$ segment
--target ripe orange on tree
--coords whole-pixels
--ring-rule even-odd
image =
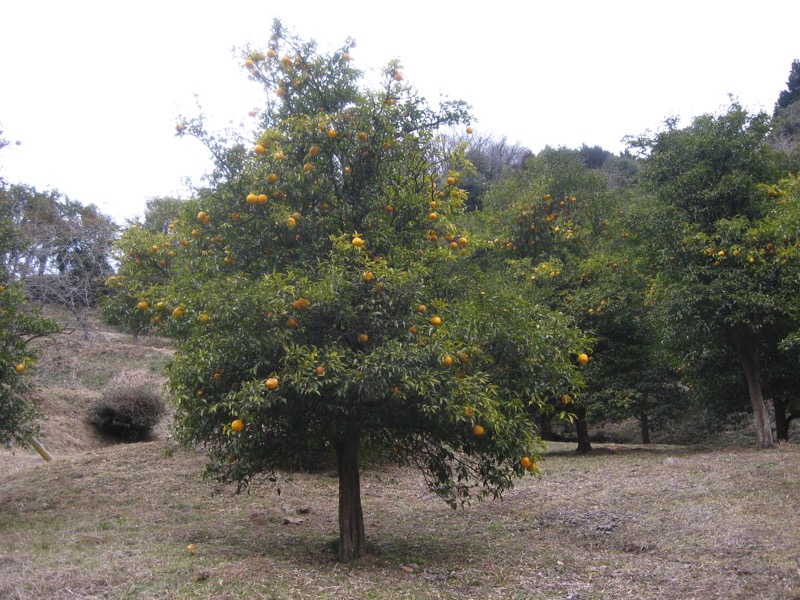
[[[582,365],[588,364],[589,360],[589,359],[588,355],[584,353],[580,353],[577,357],[577,361]]]
[[[25,364],[20,363],[15,366],[15,369],[16,373],[21,374],[25,372],[26,368]]]
[[[520,462],[521,466],[527,470],[532,469],[530,468],[534,465],[532,461],[529,457],[525,456],[521,458]]]
[[[473,434],[476,436],[483,436],[485,433],[485,429],[483,426],[479,425],[475,425],[473,428]]]
[[[369,338],[368,334],[364,333],[361,333],[359,336],[359,340],[362,344],[368,342]]]
[[[270,390],[274,390],[278,388],[279,383],[278,379],[274,377],[269,377],[265,382],[266,387]]]
[[[231,429],[234,431],[238,432],[243,430],[244,428],[244,423],[241,419],[237,419],[231,422]]]
[[[448,367],[450,367],[453,363],[454,362],[452,357],[450,356],[445,356],[442,361],[443,366]]]

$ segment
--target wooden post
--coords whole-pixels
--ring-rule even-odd
[[[51,461],[53,458],[52,456],[36,438],[31,438],[31,444],[42,457],[47,462]]]

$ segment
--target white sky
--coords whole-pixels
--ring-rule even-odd
[[[242,121],[263,95],[257,84],[250,82],[232,48],[246,45],[266,46],[274,16],[305,39],[315,38],[325,50],[340,46],[348,35],[357,39],[353,64],[366,71],[378,69],[394,57],[403,61],[405,78],[433,103],[443,94],[472,104],[476,131],[504,136],[537,152],[545,146],[599,145],[614,152],[623,151],[622,136],[657,129],[665,117],[678,114],[686,125],[697,114],[719,111],[733,93],[747,108],[771,110],[788,77],[792,60],[800,57],[800,3],[793,0],[729,1],[703,0],[662,2],[612,0],[455,2],[408,0],[401,2],[259,1],[145,0],[134,2],[70,0],[1,0],[0,5],[0,127],[12,145],[0,152],[0,176],[13,183],[27,183],[41,190],[54,188],[85,204],[94,204],[120,221],[143,213],[147,198],[169,195],[187,197],[186,176],[196,180],[209,169],[207,154],[195,139],[174,137],[177,114],[195,114],[195,93],[207,115],[221,125]]]

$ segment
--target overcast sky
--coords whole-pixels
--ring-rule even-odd
[[[315,38],[325,50],[340,46],[348,35],[357,39],[353,63],[364,71],[377,70],[394,57],[401,60],[406,79],[434,103],[442,94],[472,104],[476,132],[503,135],[537,152],[545,146],[599,145],[616,153],[624,149],[623,136],[657,129],[666,116],[679,115],[685,125],[697,114],[720,111],[733,93],[747,109],[771,111],[778,95],[785,88],[792,60],[800,57],[800,2],[786,0],[661,2],[632,1],[512,2],[450,2],[407,0],[400,2],[242,1],[210,2],[174,0],[126,2],[0,0],[0,127],[12,145],[0,152],[0,175],[7,180],[60,191],[85,204],[94,204],[120,221],[143,213],[147,198],[169,195],[187,197],[186,177],[197,180],[209,167],[207,154],[195,139],[174,137],[178,114],[195,115],[195,94],[214,124],[240,123],[263,95],[258,85],[249,81],[233,48],[248,44],[265,47],[274,16],[306,39]]]

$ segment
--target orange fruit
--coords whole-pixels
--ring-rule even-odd
[[[473,129],[471,126],[468,126],[466,129],[466,133],[468,134],[472,134],[474,130]]]
[[[176,318],[180,318],[183,316],[184,312],[183,308],[179,306],[174,309],[172,315]]]
[[[257,196],[257,203],[262,205],[267,203],[266,202],[268,201],[268,197],[267,195],[262,193]]]
[[[428,216],[429,220],[434,221],[438,219],[439,217],[438,213],[434,212],[432,212],[428,214]]]
[[[206,313],[202,313],[198,316],[198,320],[203,323],[207,323],[208,322],[210,318],[208,314]]]
[[[292,228],[296,227],[297,223],[296,219],[294,217],[290,217],[287,219],[287,223],[290,228]]]
[[[286,326],[290,328],[296,328],[298,324],[297,320],[294,318],[289,318],[286,322]]]
[[[394,80],[399,82],[403,80],[403,75],[401,71],[396,71],[393,76]]]
[[[369,338],[368,334],[364,333],[361,333],[358,338],[361,343],[366,343],[368,342]]]
[[[525,456],[521,458],[520,463],[522,467],[526,469],[530,469],[533,465],[532,461],[529,457]]]
[[[359,141],[364,142],[368,141],[368,137],[367,133],[363,132],[359,132],[358,137]]]
[[[573,400],[570,395],[566,394],[565,394],[561,396],[561,400],[562,404],[567,405],[573,402]]]
[[[324,376],[325,372],[325,368],[322,366],[317,366],[315,370],[315,372],[316,376],[320,377]]]
[[[145,301],[140,301],[137,305],[138,309],[142,310],[146,310],[148,308],[149,304]]]
[[[182,132],[185,128],[184,124],[179,122],[179,123],[176,124],[175,128],[178,133]]]
[[[238,419],[235,420],[231,422],[231,429],[234,431],[238,432],[243,430],[244,428],[244,424],[242,420]]]
[[[589,359],[588,355],[584,353],[580,353],[577,357],[577,361],[581,364],[584,365],[588,363]]]
[[[309,152],[312,157],[314,157],[318,155],[320,151],[319,147],[315,145],[311,146],[311,147]]]
[[[247,203],[252,204],[254,204],[258,202],[258,195],[254,194],[255,193],[251,193],[247,195],[246,199]]]
[[[453,186],[456,182],[456,179],[453,177],[448,177],[446,180],[447,185]]]
[[[334,139],[336,138],[338,134],[335,129],[332,128],[328,130],[327,135],[329,139]]]
[[[278,388],[278,383],[279,385],[278,379],[274,377],[270,377],[272,378],[268,378],[265,382],[266,387],[270,390],[274,390]]]
[[[266,149],[261,144],[257,144],[254,148],[254,153],[258,155],[262,155],[266,153]]]
[[[26,370],[26,366],[24,364],[20,363],[15,366],[15,369],[16,373],[21,374]]]
[[[301,297],[293,303],[293,307],[297,310],[301,310],[309,306],[309,301],[303,297]]]
[[[454,362],[452,357],[450,356],[445,356],[442,361],[443,366],[448,367],[450,367],[453,363]]]
[[[424,304],[420,304],[418,307],[418,311],[420,312],[424,312],[428,309],[427,308]]]
[[[268,175],[266,179],[269,184],[273,184],[277,182],[279,178],[277,174],[273,173],[268,174]]]
[[[475,425],[473,428],[473,432],[475,436],[483,436],[485,433],[485,429],[483,426],[479,425]]]
[[[352,239],[352,245],[358,248],[363,247],[364,243],[364,241],[359,237],[357,236]]]
[[[464,237],[460,237],[457,241],[458,245],[462,247],[464,247],[468,244],[468,240]]]
[[[303,167],[303,171],[308,173],[309,172],[310,172],[314,169],[314,165],[310,163],[306,163]]]
[[[473,417],[474,414],[474,410],[472,406],[466,406],[463,411],[465,417],[469,418]]]
[[[441,325],[442,324],[442,320],[439,316],[435,316],[430,319],[430,323],[432,326],[437,327]]]
[[[362,273],[362,280],[367,283],[371,282],[374,278],[374,273],[370,272],[366,272]]]

